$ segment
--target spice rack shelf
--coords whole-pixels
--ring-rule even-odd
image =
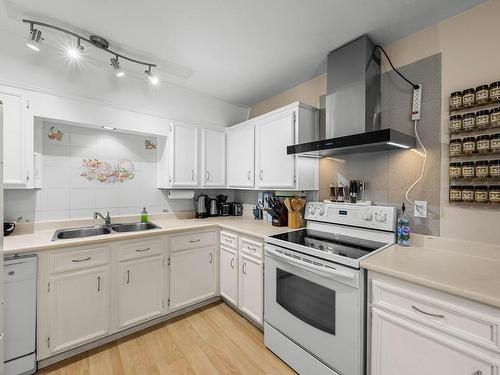
[[[476,153],[467,155],[463,154],[456,156],[450,156],[450,160],[453,161],[472,161],[486,159],[484,160],[489,160],[497,158],[500,156],[500,151],[497,152],[481,153]]]
[[[500,183],[500,178],[493,178],[489,177],[483,178],[455,178],[451,177],[453,178],[450,178],[450,182],[457,184],[458,183],[479,183],[492,184],[496,184]]]
[[[488,202],[475,202],[453,201],[449,200],[449,203],[455,205],[464,206],[468,206],[468,207],[472,206],[476,206],[488,208],[500,208],[500,203]]]
[[[463,130],[459,132],[449,132],[450,138],[461,138],[471,136],[489,135],[499,133],[500,131],[500,125],[495,125],[497,126],[491,126],[487,128],[470,130],[469,131]]]
[[[468,112],[473,111],[478,111],[482,110],[491,109],[499,105],[500,105],[500,100],[489,100],[488,102],[480,104],[476,104],[471,106],[463,106],[459,108],[449,108],[450,115],[451,114],[459,114]]]

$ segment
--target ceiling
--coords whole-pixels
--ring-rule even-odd
[[[26,34],[28,27],[12,19],[22,16],[35,16],[82,32],[98,34],[108,39],[112,46],[157,61],[162,74],[176,83],[238,104],[251,105],[316,76],[326,71],[326,56],[328,52],[365,33],[369,34],[375,42],[385,45],[483,2],[483,0],[306,0],[179,0],[88,0],[84,1],[52,0],[16,0],[15,4],[4,0],[5,8],[0,10],[0,21],[9,19],[9,27]]]

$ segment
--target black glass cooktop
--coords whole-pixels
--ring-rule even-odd
[[[320,231],[303,229],[301,230],[270,236],[273,238],[298,245],[304,246],[329,253],[354,259],[358,259],[369,253],[386,245],[385,243],[378,242]]]

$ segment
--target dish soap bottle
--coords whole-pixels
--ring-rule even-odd
[[[148,212],[147,212],[145,207],[143,207],[143,208],[140,219],[141,223],[145,223],[149,221],[149,216]]]
[[[397,221],[397,241],[400,246],[410,246],[410,226],[409,219],[405,212],[406,208],[404,203],[403,203],[401,208],[402,212]]]

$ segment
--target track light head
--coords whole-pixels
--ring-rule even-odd
[[[40,43],[43,39],[41,36],[41,30],[34,28],[32,24],[30,27],[30,31],[27,42],[26,43],[27,47],[37,52],[41,51],[40,50]]]
[[[70,57],[76,60],[77,59],[78,59],[83,55],[84,49],[82,45],[80,44],[80,40],[78,37],[77,41],[77,45],[74,47],[72,47],[68,48],[67,52]]]
[[[152,85],[157,85],[159,82],[159,78],[155,75],[152,72],[152,68],[150,65],[145,72],[146,76],[147,74],[148,79]]]
[[[119,61],[118,60],[118,56],[115,57],[110,59],[111,65],[115,70],[115,75],[118,77],[122,77],[126,74],[125,73],[120,67]]]

